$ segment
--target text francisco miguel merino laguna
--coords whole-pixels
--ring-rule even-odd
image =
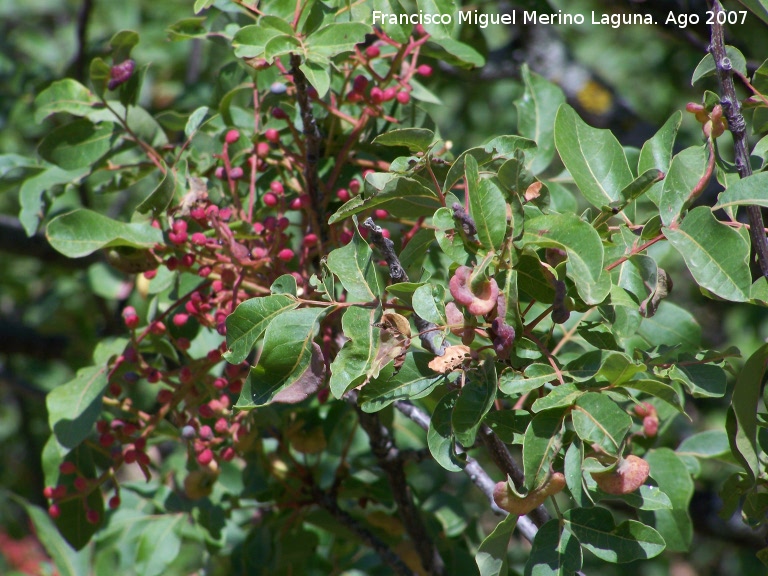
[[[531,24],[550,24],[561,25],[589,23],[599,25],[609,25],[614,28],[627,24],[654,24],[654,19],[650,15],[636,14],[602,14],[591,11],[591,21],[587,20],[584,15],[576,13],[564,13],[560,10],[554,13],[542,13],[535,11],[522,11],[522,18],[517,18],[517,12],[507,13],[484,13],[477,10],[469,11],[458,12],[456,16],[459,23],[466,23],[484,28],[492,24],[516,25],[518,19],[522,25]],[[417,13],[408,14],[400,13],[387,13],[379,11],[372,11],[373,24],[410,25],[420,24],[425,25],[436,24],[449,25],[453,24],[454,15],[446,13],[429,13],[421,11]]]

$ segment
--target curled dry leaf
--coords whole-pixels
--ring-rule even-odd
[[[434,371],[444,374],[452,371],[459,367],[471,354],[471,349],[467,346],[462,344],[450,346],[444,352],[443,356],[437,356],[430,361],[428,365]]]
[[[471,283],[472,268],[465,266],[460,266],[455,272],[449,283],[450,291],[456,302],[465,306],[471,315],[485,315],[491,312],[495,308],[497,299],[499,295],[499,289],[495,279],[484,280],[473,291]]]
[[[621,459],[614,468],[603,472],[594,472],[590,474],[596,482],[600,489],[609,494],[618,495],[624,495],[633,492],[643,485],[650,473],[650,465],[644,460],[634,455],[630,455],[625,458]]]
[[[527,514],[542,504],[549,497],[561,492],[566,487],[566,481],[564,475],[559,472],[554,472],[543,485],[523,496],[514,491],[508,482],[500,482],[496,484],[493,494],[494,500],[497,505],[511,514],[518,515],[523,515]]]

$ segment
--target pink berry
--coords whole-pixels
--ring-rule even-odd
[[[197,457],[198,463],[202,466],[207,466],[213,459],[213,452],[207,448],[201,452]]]
[[[55,504],[51,504],[53,505],[49,506],[48,511],[49,516],[53,519],[57,519],[60,515],[61,511],[59,505]]]
[[[229,178],[233,180],[237,180],[243,177],[244,173],[242,167],[234,167],[230,170],[229,174]]]
[[[431,76],[431,75],[433,71],[432,67],[426,64],[423,64],[418,66],[416,71],[419,75],[427,77]]]
[[[377,104],[381,103],[383,100],[383,91],[378,87],[373,87],[370,92],[370,99],[372,103]]]
[[[225,142],[228,144],[233,144],[238,141],[240,136],[239,131],[235,129],[231,129],[226,133],[225,138]]]
[[[265,142],[258,142],[256,149],[256,155],[260,158],[264,158],[268,156],[270,151],[269,144]]]
[[[383,101],[389,101],[395,98],[397,93],[397,89],[393,87],[389,87],[384,90],[382,96]]]
[[[207,238],[204,233],[199,232],[195,232],[197,233],[193,233],[192,238],[191,236],[192,243],[196,245],[201,246],[205,245],[207,242]]]
[[[301,200],[301,198],[296,198],[291,201],[290,205],[290,209],[295,210],[299,210],[302,208],[303,204]]]
[[[134,308],[129,306],[123,310],[122,314],[125,324],[127,328],[132,329],[136,328],[139,324],[140,320]]]
[[[362,101],[363,97],[361,93],[353,91],[350,91],[346,96],[346,100],[351,103],[357,103],[361,101]]]
[[[290,223],[289,219],[285,217],[280,217],[277,222],[277,226],[280,230],[284,230],[288,228],[290,224]]]
[[[359,180],[355,179],[354,179],[349,182],[349,189],[351,193],[356,195],[359,193],[361,184]]]
[[[47,499],[52,499],[54,492],[54,488],[50,486],[48,486],[44,488],[43,492],[43,496]]]
[[[264,135],[266,139],[270,142],[275,143],[279,142],[279,131],[273,128],[271,128],[266,130]]]
[[[100,517],[98,512],[94,510],[88,510],[86,513],[86,518],[87,522],[94,525],[99,523],[99,521]]]
[[[75,473],[76,467],[74,463],[69,461],[65,461],[58,467],[61,473],[66,475]]]
[[[211,427],[207,425],[202,425],[199,430],[199,437],[204,440],[210,440],[214,437],[213,431]]]
[[[359,75],[354,78],[353,83],[353,91],[360,94],[364,92],[368,85],[369,81],[364,75]]]
[[[349,201],[350,197],[349,190],[342,188],[338,190],[336,194],[339,199],[343,202]]]
[[[224,449],[221,454],[221,458],[226,461],[230,461],[234,458],[235,454],[235,452],[234,448],[230,446]]]
[[[178,313],[173,316],[172,322],[173,320],[174,325],[178,326],[182,326],[186,324],[188,320],[188,315],[183,313]]]
[[[293,259],[294,255],[294,253],[291,249],[287,248],[283,248],[285,249],[280,250],[277,255],[278,259],[283,260],[281,261],[287,262]]]
[[[404,105],[409,103],[410,99],[410,94],[406,91],[399,91],[396,96],[396,98],[399,103]]]
[[[382,209],[377,209],[375,210],[374,211],[374,217],[377,219],[384,219],[389,217],[389,214],[386,210]]]
[[[277,205],[278,203],[278,197],[271,193],[266,193],[263,197],[263,201],[266,206],[273,207]]]
[[[216,178],[221,179],[227,178],[226,177],[226,173],[224,167],[220,166],[216,168],[215,173],[214,173]]]
[[[316,245],[318,241],[318,238],[316,234],[310,233],[304,236],[303,242],[304,246],[309,247]]]
[[[274,193],[278,195],[280,195],[284,193],[284,187],[282,183],[278,181],[272,181],[270,184],[270,190]]]
[[[380,49],[376,46],[370,46],[366,48],[366,54],[370,59],[375,58],[379,56],[380,54]]]

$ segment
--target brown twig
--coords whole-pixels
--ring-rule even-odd
[[[740,102],[736,92],[733,80],[733,66],[726,54],[723,25],[718,23],[718,15],[724,11],[719,1],[715,0],[712,5],[714,16],[712,20],[710,51],[714,59],[722,93],[721,102],[733,139],[735,162],[739,174],[742,179],[752,175],[746,130],[746,123],[741,113]],[[768,241],[765,234],[760,231],[764,228],[763,218],[759,206],[751,205],[746,207],[750,225],[750,234],[760,267],[763,276],[768,280]]]

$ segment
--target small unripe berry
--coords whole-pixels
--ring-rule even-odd
[[[212,462],[213,458],[213,452],[209,449],[204,449],[199,455],[198,453],[197,459],[198,463],[202,466],[206,466]]]
[[[88,523],[93,524],[98,524],[100,517],[98,512],[94,510],[88,510],[86,513],[86,519]]]
[[[230,170],[229,174],[229,178],[233,180],[237,180],[243,177],[244,173],[242,167],[237,166],[239,167],[234,167]]]
[[[164,390],[159,391],[157,396],[157,400],[159,404],[167,404],[171,402],[173,398],[173,391],[166,389],[162,389]]]
[[[186,324],[188,320],[188,314],[179,313],[174,315],[172,320],[175,326],[182,326]]]
[[[404,105],[409,103],[410,99],[410,94],[406,91],[400,91],[396,94],[396,98],[399,103]]]
[[[266,206],[271,207],[275,207],[278,203],[278,199],[274,194],[270,193],[266,193],[263,197],[263,202]]]
[[[367,87],[369,82],[368,78],[362,75],[359,75],[354,78],[353,83],[353,91],[357,93],[363,93]]]
[[[288,228],[290,224],[290,223],[289,219],[285,217],[282,217],[277,220],[277,226],[280,230],[284,230]]]
[[[397,89],[393,87],[389,87],[384,90],[382,96],[383,101],[389,101],[395,98],[397,93]]]
[[[123,310],[122,314],[125,324],[127,328],[132,329],[136,328],[139,324],[140,320],[134,308],[129,306]]]
[[[214,173],[216,178],[221,179],[227,178],[226,177],[226,173],[224,167],[220,166],[216,168],[215,173]]]
[[[355,91],[350,91],[346,96],[346,100],[351,103],[357,103],[363,100],[363,95],[360,93]]]
[[[304,246],[309,247],[316,245],[318,241],[318,238],[316,234],[310,233],[304,236],[303,242]]]
[[[59,518],[61,512],[60,509],[59,505],[55,504],[52,504],[48,509],[48,513],[51,518],[55,519]]]
[[[231,129],[226,133],[225,138],[225,142],[228,144],[233,144],[238,141],[240,135],[238,130],[234,129]]]
[[[366,54],[370,59],[375,58],[379,56],[380,54],[380,50],[378,46],[370,46],[366,48]]]
[[[285,84],[277,81],[272,83],[270,87],[270,91],[274,94],[278,95],[283,94],[287,91],[287,88]]]
[[[348,190],[343,188],[337,190],[336,194],[339,200],[343,201],[341,202],[345,202],[350,199],[350,195]]]
[[[204,404],[198,407],[198,413],[201,417],[206,418],[210,418],[214,416],[214,412],[212,408],[207,404]]]
[[[288,118],[287,114],[282,108],[278,107],[273,107],[271,110],[271,114],[273,118],[277,119],[281,119],[284,120]]]
[[[278,259],[283,260],[281,261],[287,262],[293,259],[294,255],[294,253],[291,249],[287,248],[283,248],[285,249],[280,250],[277,255]]]
[[[221,458],[225,461],[230,461],[234,458],[235,454],[235,450],[231,447],[228,447],[223,450],[221,454]]]
[[[205,245],[207,242],[207,238],[204,233],[198,232],[194,232],[191,238],[192,242],[192,243],[196,245],[201,246]]]
[[[374,211],[374,217],[377,219],[384,219],[389,217],[389,214],[386,210],[382,209],[377,209],[375,210]]]
[[[265,131],[264,135],[266,139],[270,142],[275,143],[279,142],[279,131],[273,128],[270,128]]]
[[[50,486],[48,486],[44,488],[43,492],[43,496],[47,499],[52,499],[54,492],[54,488]]]
[[[361,184],[359,180],[355,179],[354,179],[350,181],[348,186],[351,193],[355,195],[359,193]]]
[[[72,462],[66,461],[59,466],[59,470],[61,473],[66,475],[75,473],[76,469],[76,465]]]
[[[121,500],[119,496],[115,495],[109,499],[108,505],[110,509],[117,509],[120,505],[121,504]]]
[[[199,437],[204,440],[210,440],[214,437],[213,431],[211,427],[207,425],[204,425],[200,427],[199,433]]]
[[[257,143],[256,150],[256,155],[260,158],[264,158],[268,156],[270,151],[269,143],[261,141]]]
[[[370,92],[370,99],[372,103],[377,104],[381,103],[383,100],[383,91],[378,87],[373,87]]]
[[[278,181],[272,181],[270,184],[270,190],[274,193],[278,195],[282,195],[284,192],[284,187],[282,183]]]
[[[431,76],[431,75],[433,71],[432,67],[426,64],[423,64],[418,66],[416,71],[419,75],[427,77]]]
[[[74,485],[75,489],[79,492],[83,492],[87,490],[88,486],[88,484],[87,480],[83,477],[77,477],[74,481]]]

